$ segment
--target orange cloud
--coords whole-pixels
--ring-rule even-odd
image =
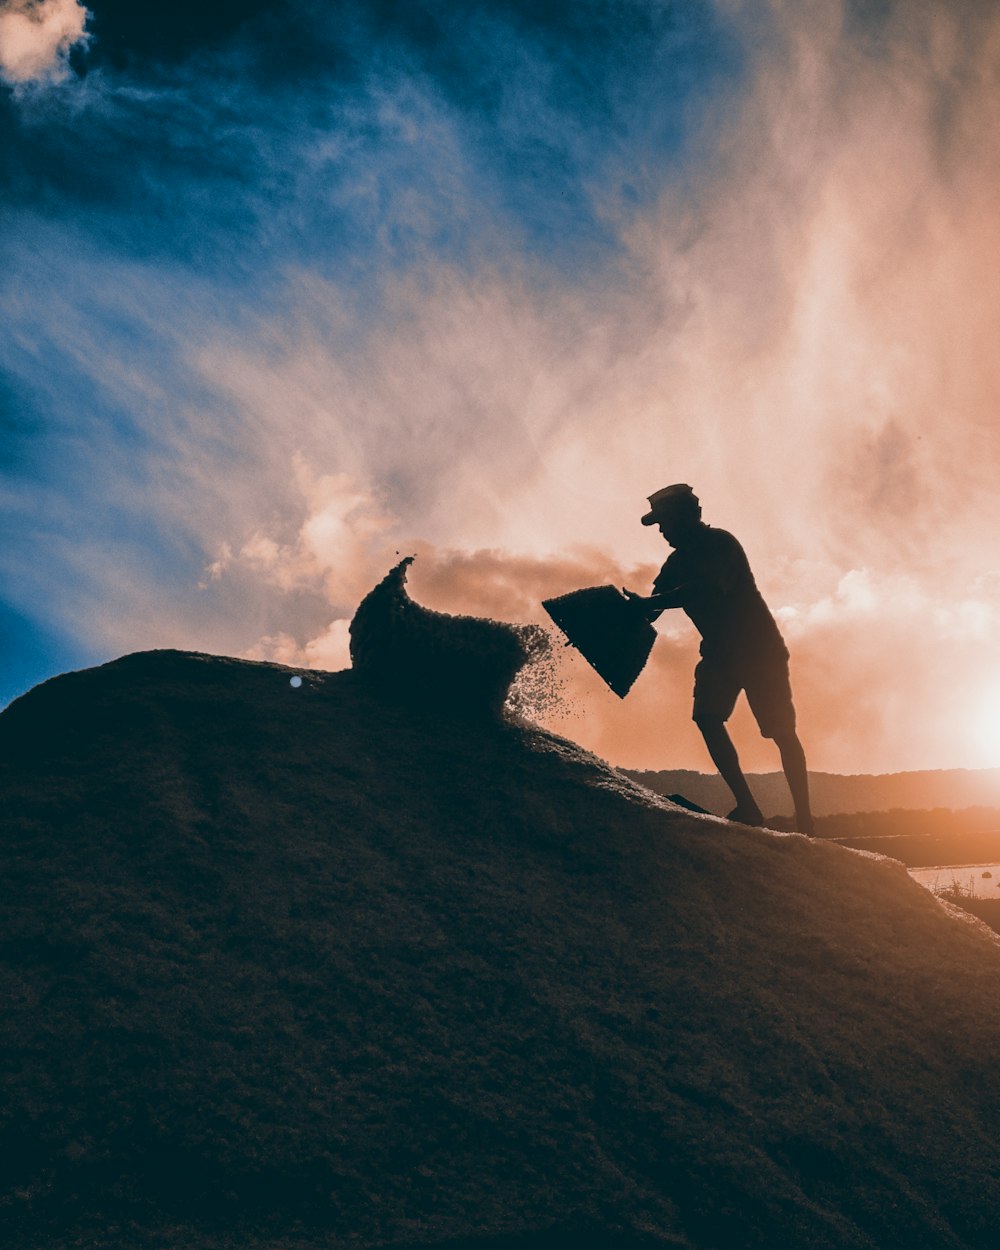
[[[72,46],[88,38],[84,28],[89,15],[86,7],[75,0],[7,0],[0,14],[0,77],[17,87],[30,82],[58,81],[67,75],[66,60]]]
[[[414,596],[431,607],[513,620],[543,620],[540,599],[591,583],[646,585],[667,551],[657,535],[637,525],[646,494],[673,480],[694,483],[709,521],[737,534],[788,637],[802,734],[813,768],[851,772],[1000,761],[1000,732],[992,746],[988,703],[1000,674],[996,661],[1000,453],[1000,355],[996,350],[996,310],[1000,303],[1000,176],[995,157],[1000,134],[1000,14],[993,5],[875,5],[868,34],[859,33],[857,5],[726,5],[728,17],[746,30],[747,92],[705,124],[701,157],[641,212],[606,213],[621,255],[568,282],[513,254],[461,270],[424,256],[407,272],[373,277],[374,324],[353,321],[349,294],[330,281],[290,272],[286,296],[298,314],[248,326],[238,341],[204,332],[189,344],[188,365],[235,423],[219,435],[246,456],[218,469],[208,453],[189,452],[191,474],[207,485],[194,519],[182,518],[206,549],[205,599],[219,605],[210,633],[192,611],[186,634],[193,641],[324,665],[343,658],[344,626],[359,599],[401,554],[419,554],[411,579]],[[574,717],[565,730],[617,763],[709,768],[688,714],[697,640],[682,620],[669,620],[636,689],[620,704],[581,663],[562,656]],[[777,767],[742,709],[733,723],[748,768]],[[115,633],[120,601],[109,598],[100,632]]]

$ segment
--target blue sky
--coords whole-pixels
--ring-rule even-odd
[[[217,411],[184,364],[188,327],[205,326],[218,337],[253,335],[263,317],[296,318],[299,299],[290,272],[335,283],[350,323],[339,328],[346,351],[356,350],[379,319],[386,278],[444,263],[461,270],[537,263],[541,282],[580,284],[616,264],[619,219],[656,195],[660,165],[683,166],[692,118],[739,67],[739,47],[708,6],[268,4],[174,5],[152,14],[134,6],[94,3],[88,8],[87,37],[35,79],[9,81],[2,98],[4,184],[2,390],[4,514],[9,549],[0,569],[9,633],[2,696],[6,699],[49,672],[107,656],[107,643],[80,624],[72,603],[98,592],[82,548],[105,547],[117,565],[151,568],[165,595],[197,598],[206,536],[178,534],[173,517],[148,508],[148,477],[185,476],[181,408],[201,406],[200,434],[216,443],[216,468],[240,472],[239,415]]]
[[[800,660],[799,699],[815,766],[851,771],[1000,761],[1000,726],[990,727],[1000,679],[992,654],[1000,603],[995,501],[997,368],[990,361],[998,280],[991,139],[997,138],[996,17],[990,4],[717,2],[532,4],[178,3],[152,15],[129,3],[5,0],[0,5],[0,515],[6,537],[0,557],[1,702],[56,673],[150,646],[173,646],[338,668],[353,606],[400,551],[419,550],[413,590],[438,607],[531,620],[541,597],[591,581],[649,578],[665,554],[635,522],[645,495],[672,479],[695,482],[709,518],[740,535]],[[706,765],[686,727],[665,760],[658,708],[667,701],[685,721],[693,639],[668,623],[645,692],[614,708],[575,674],[589,712],[570,732],[622,763]],[[973,716],[954,709],[955,691],[978,702]]]

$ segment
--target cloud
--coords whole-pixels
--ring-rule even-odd
[[[3,0],[0,10],[0,76],[10,84],[18,86],[30,83],[58,82],[68,75],[68,56],[74,46],[87,41],[86,24],[90,15],[84,5],[75,0]]]
[[[912,570],[877,574],[864,568],[846,572],[833,592],[798,610],[789,608],[778,614],[792,654],[792,670],[804,739],[822,759],[854,759],[854,771],[866,771],[863,762],[877,756],[881,770],[995,765],[1000,745],[995,720],[989,733],[984,729],[985,703],[996,700],[1000,672],[994,655],[1000,627],[1000,601],[995,576],[978,579],[964,585],[929,582]]]
[[[538,555],[576,541],[609,548],[621,560],[635,547],[634,512],[647,492],[672,479],[696,481],[711,518],[740,532],[769,582],[781,580],[768,569],[814,559],[835,578],[858,564],[891,570],[902,560],[945,568],[957,558],[975,576],[1000,515],[993,489],[1000,449],[988,430],[1000,391],[989,302],[976,295],[976,272],[998,254],[995,219],[988,209],[998,181],[984,146],[966,142],[980,125],[996,130],[997,103],[985,38],[979,52],[965,39],[950,54],[943,33],[957,26],[928,9],[894,13],[882,29],[883,51],[871,52],[842,20],[817,21],[817,10],[778,6],[741,108],[704,131],[705,165],[686,180],[664,179],[658,204],[615,220],[625,254],[566,281],[538,256],[459,266],[420,251],[405,272],[380,274],[375,323],[345,351],[336,321],[346,313],[343,287],[313,282],[295,304],[311,307],[311,323],[269,333],[266,358],[250,343],[220,367],[207,349],[204,367],[249,410],[275,412],[287,397],[322,416],[331,444],[388,489],[404,521],[420,518],[422,535],[438,545],[494,546]],[[941,156],[940,100],[966,81],[953,106],[947,161]]]
[[[13,334],[0,352],[41,432],[21,440],[26,477],[11,476],[0,499],[11,537],[0,560],[9,597],[58,613],[97,646],[190,645],[334,666],[353,605],[401,554],[416,553],[414,596],[441,610],[538,620],[540,599],[587,583],[646,584],[666,553],[660,538],[637,524],[647,494],[674,479],[694,482],[710,522],[736,532],[789,635],[800,720],[814,766],[860,771],[974,753],[955,703],[988,683],[997,561],[1000,371],[994,341],[1000,243],[993,137],[1000,133],[999,22],[993,5],[771,3],[699,9],[676,38],[632,5],[626,35],[598,31],[578,5],[565,46],[548,26],[503,16],[444,26],[441,39],[350,24],[355,70],[321,21],[311,33],[331,69],[268,79],[253,35],[141,81],[103,68],[84,82],[72,115],[28,116],[17,188],[43,188],[48,217],[22,206],[4,238],[0,297]],[[649,766],[709,766],[688,716],[696,642],[684,621],[669,621],[642,683],[623,705],[566,655],[579,736],[611,759]],[[741,711],[736,722],[749,764],[775,764]],[[710,94],[689,87],[703,67]]]
[[[346,618],[339,618],[332,621],[318,637],[303,644],[288,633],[265,636],[242,652],[242,658],[274,662],[293,667],[311,668],[326,671],[338,671],[351,667],[349,629],[350,621]]]
[[[238,562],[256,576],[285,592],[304,587],[321,591],[329,603],[349,606],[357,603],[369,589],[372,571],[384,562],[392,542],[386,536],[395,523],[368,491],[360,487],[346,474],[315,475],[298,452],[291,457],[294,476],[302,501],[304,519],[291,540],[282,543],[265,530],[255,529],[235,552],[225,543],[218,558],[208,565],[204,587],[220,579]]]

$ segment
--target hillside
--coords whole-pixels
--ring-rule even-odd
[[[916,771],[879,775],[845,775],[810,772],[810,791],[814,815],[819,817],[844,813],[887,811],[891,809],[955,809],[977,807],[1000,808],[1000,769],[949,769]],[[689,770],[625,771],[633,779],[663,795],[681,793],[708,810],[723,813],[732,805],[732,798],[718,774],[705,774]],[[791,804],[783,773],[750,774],[749,784],[766,814],[791,813]]]
[[[391,692],[357,672],[303,673],[299,689],[281,667],[171,651],[140,654],[43,684],[0,714],[4,1093],[0,1137],[5,1159],[0,1241],[8,1250],[441,1247],[516,1250],[580,1247],[992,1248],[1000,1215],[1000,1000],[1000,947],[986,929],[945,908],[892,861],[680,812],[566,741],[455,699],[444,713],[394,679]]]

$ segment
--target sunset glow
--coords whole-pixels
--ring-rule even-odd
[[[550,5],[413,6],[426,21],[394,19],[360,2],[343,21],[303,3],[281,18],[288,46],[276,45],[267,3],[157,39],[141,20],[93,2],[85,38],[80,7],[66,0],[60,34],[0,61],[0,144],[10,170],[0,247],[2,405],[0,629],[9,656],[4,701],[52,673],[149,647],[181,647],[329,669],[347,664],[347,624],[359,600],[402,554],[417,553],[410,590],[431,608],[542,622],[541,599],[604,581],[646,591],[669,548],[639,521],[649,493],[674,480],[693,484],[709,522],[738,536],[790,646],[799,725],[812,768],[843,773],[1000,765],[1000,425],[1000,171],[1000,13],[988,3],[741,3]],[[689,711],[697,639],[685,619],[665,616],[647,671],[622,703],[580,662],[564,656],[565,710],[552,726],[615,762],[640,767],[710,767]],[[778,767],[742,706],[732,723],[748,769]]]
[[[970,757],[976,765],[989,768],[1000,768],[1000,681],[995,678],[975,693],[973,705],[975,710],[970,720],[969,746]]]

